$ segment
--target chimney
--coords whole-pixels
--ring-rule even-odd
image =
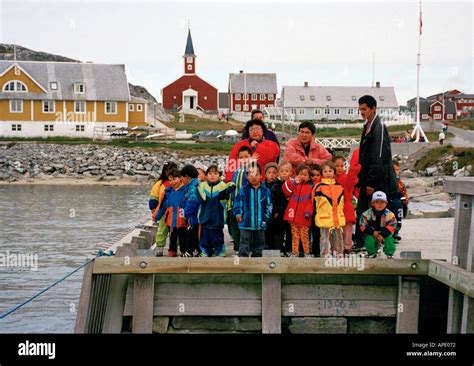
[[[378,80],[376,83],[376,88],[380,88],[380,83]]]
[[[308,83],[306,80],[304,83],[304,87],[308,87]]]
[[[243,70],[240,70],[239,73],[242,74],[243,74]]]

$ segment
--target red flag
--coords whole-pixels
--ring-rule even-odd
[[[420,5],[420,9],[419,24],[420,22],[419,26],[420,36],[422,33],[422,16],[421,3]]]

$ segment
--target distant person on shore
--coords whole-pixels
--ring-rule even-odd
[[[236,143],[233,147],[230,153],[226,168],[225,179],[226,182],[230,182],[233,174],[238,166],[238,153],[243,146],[248,146],[252,151],[252,158],[255,159],[260,166],[263,173],[265,165],[271,162],[276,162],[280,155],[280,148],[276,142],[266,139],[265,137],[267,129],[265,123],[257,119],[248,122],[245,128],[249,136],[249,138]]]
[[[264,116],[263,112],[257,109],[253,109],[251,113],[251,120],[247,122],[247,124],[254,120],[259,120],[265,123],[264,120],[265,116]],[[265,139],[269,140],[276,142],[280,147],[280,144],[276,135],[273,131],[267,129],[265,135]],[[249,135],[247,129],[247,125],[246,126],[242,135],[242,140],[248,139]]]
[[[440,145],[443,145],[444,143],[445,135],[443,131],[442,130],[439,134],[438,140],[439,140]]]
[[[381,191],[386,193],[389,202],[393,194],[398,192],[392,161],[392,156],[389,133],[387,128],[378,115],[376,111],[377,105],[375,98],[369,95],[365,95],[358,100],[360,113],[365,120],[360,143],[359,162],[361,167],[358,184],[360,191],[357,207],[357,223],[359,223],[362,215],[369,207],[372,194],[376,191]],[[357,227],[356,234],[356,248],[362,249],[364,244],[360,230]]]
[[[321,145],[315,142],[313,136],[317,130],[312,122],[305,121],[300,124],[298,128],[298,137],[289,139],[285,146],[284,156],[284,160],[292,163],[293,171],[292,175],[295,176],[297,167],[303,164],[309,166],[316,164],[321,165],[323,161],[332,159],[332,155]]]
[[[161,174],[157,181],[154,185],[150,193],[149,203],[149,207],[152,213],[152,220],[154,221],[159,208],[163,198],[165,189],[169,186],[168,173],[171,169],[177,169],[176,163],[172,162],[167,162],[163,165]],[[168,234],[168,228],[164,222],[163,217],[158,223],[158,227],[156,235],[155,240],[157,247],[157,256],[162,256]]]
[[[393,238],[393,235],[396,229],[396,225],[397,221],[394,214],[389,210],[387,208],[387,197],[385,193],[381,191],[373,192],[371,203],[372,207],[362,213],[359,224],[362,232],[365,236],[364,241],[368,254],[368,258],[373,258],[377,257],[378,247],[378,243],[383,243],[383,250],[388,259],[392,258],[396,250]]]

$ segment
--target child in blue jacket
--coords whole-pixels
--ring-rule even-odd
[[[239,225],[241,231],[240,235],[239,254],[240,257],[248,257],[252,251],[252,257],[261,257],[265,244],[265,229],[271,217],[272,211],[271,193],[269,189],[261,184],[262,170],[258,164],[253,164],[247,168],[247,177],[249,182],[240,190],[234,202],[233,212]]]
[[[197,215],[198,203],[197,194],[198,196],[198,187],[200,183],[198,178],[199,172],[193,165],[185,165],[180,172],[182,183],[184,184],[185,196],[184,214],[189,225],[186,243],[186,250],[183,256],[186,257],[192,257],[195,250],[198,257],[201,252],[199,245],[199,224]]]

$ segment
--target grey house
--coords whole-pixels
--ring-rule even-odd
[[[352,86],[309,86],[306,81],[303,86],[282,86],[281,98],[283,106],[288,113],[294,114],[296,120],[320,120],[324,119],[335,120],[353,120],[360,119],[358,108],[358,99],[364,95],[372,95],[377,101],[377,110],[379,115],[386,116],[398,114],[398,104],[393,87],[381,87],[379,83],[374,87]]]

